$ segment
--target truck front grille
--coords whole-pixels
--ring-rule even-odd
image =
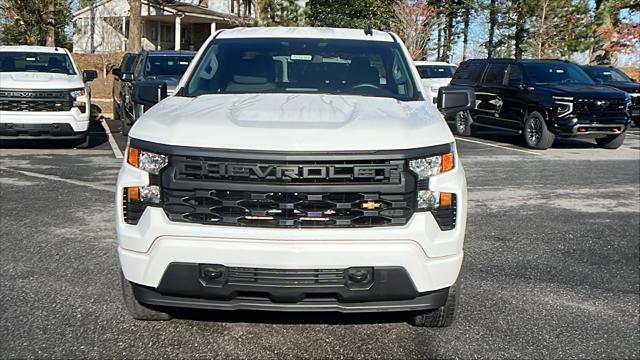
[[[164,210],[170,220],[174,221],[216,225],[267,227],[368,227],[406,224],[412,216],[416,198],[413,192],[401,194],[347,192],[333,193],[277,192],[236,191],[216,190],[176,190],[164,188],[163,193]]]
[[[584,120],[588,121],[601,122],[623,121],[626,119],[625,100],[623,99],[577,99],[576,102],[574,111],[579,120]]]
[[[0,90],[0,111],[16,111],[39,112],[47,112],[70,111],[73,105],[73,101],[68,90],[35,91],[7,90]]]

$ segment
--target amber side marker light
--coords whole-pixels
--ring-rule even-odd
[[[138,168],[139,154],[139,149],[138,149],[134,147],[129,147],[128,150],[127,162],[131,165],[137,168]]]
[[[442,155],[442,173],[452,170],[454,167],[454,154],[452,153],[447,153]]]
[[[453,195],[452,193],[445,192],[441,192],[440,195],[440,201],[439,206],[442,208],[446,208],[451,207],[452,203]]]
[[[139,201],[140,199],[140,192],[139,187],[128,187],[130,188],[126,188],[127,192],[128,200],[131,201]]]

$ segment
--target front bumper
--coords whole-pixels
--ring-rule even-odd
[[[125,279],[133,283],[141,302],[158,305],[236,309],[313,309],[320,308],[335,311],[368,311],[379,308],[381,302],[389,303],[381,308],[412,310],[438,307],[440,295],[431,295],[456,283],[463,259],[463,246],[466,222],[466,183],[462,166],[457,158],[454,170],[430,178],[429,186],[431,190],[455,193],[457,198],[456,226],[452,230],[442,231],[431,212],[416,212],[407,223],[401,226],[385,226],[366,228],[269,228],[211,225],[170,221],[161,207],[147,207],[136,225],[124,223],[123,204],[123,192],[126,187],[148,185],[149,174],[125,163],[120,170],[116,195],[116,216],[119,259]],[[260,299],[242,297],[220,297],[221,293],[214,293],[192,275],[181,278],[192,282],[188,288],[165,287],[163,282],[173,264],[219,264],[228,267],[289,270],[328,269],[346,269],[354,267],[387,268],[391,267],[402,269],[411,290],[410,296],[375,297],[365,293],[364,297],[338,298],[319,307],[314,294],[310,299],[305,295],[309,290],[301,290],[291,296],[299,301],[285,301],[271,289]],[[264,285],[245,285],[244,293],[265,293]]]
[[[82,113],[79,109],[75,108],[66,112],[32,112],[0,111],[0,139],[77,139],[83,137],[88,130],[90,116],[89,111]]]

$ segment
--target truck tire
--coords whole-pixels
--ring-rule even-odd
[[[446,302],[442,307],[412,316],[409,321],[411,325],[419,327],[446,327],[452,324],[455,319],[456,311],[456,306],[459,301],[460,295],[461,281],[460,279],[450,287]]]
[[[596,138],[595,140],[598,146],[605,149],[616,149],[618,148],[624,143],[626,131],[622,133],[617,135],[608,136],[603,138]]]
[[[526,145],[530,148],[540,150],[546,150],[554,143],[555,135],[549,131],[545,123],[544,118],[538,111],[534,111],[529,113],[525,121],[523,134]]]
[[[126,279],[121,270],[120,276],[122,287],[123,299],[128,312],[135,320],[158,321],[171,320],[171,315],[154,309],[140,303],[134,296],[132,284]]]
[[[454,115],[454,133],[459,136],[466,137],[471,136],[471,130],[472,118],[470,112],[467,110],[459,112]]]

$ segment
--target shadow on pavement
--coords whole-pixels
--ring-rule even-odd
[[[474,139],[484,140],[514,145],[524,149],[528,149],[525,143],[523,136],[506,131],[479,129],[481,128],[475,128],[470,138]],[[574,149],[597,148],[597,145],[593,139],[582,139],[564,138],[556,137],[556,138],[551,148],[570,149]]]
[[[193,309],[172,308],[163,310],[168,312],[176,319],[180,319],[196,321],[202,321],[232,323],[252,323],[275,324],[325,324],[330,325],[363,324],[406,323],[412,313],[409,312],[362,313],[360,314],[346,314],[334,312],[299,312],[255,311],[244,310],[224,311]]]

